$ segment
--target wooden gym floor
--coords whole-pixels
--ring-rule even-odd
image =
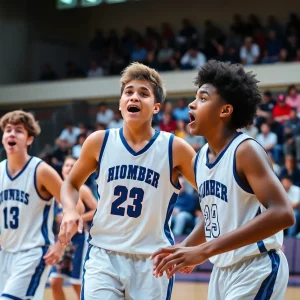
[[[202,283],[194,283],[178,282],[174,284],[174,289],[172,295],[172,300],[203,300],[207,299],[208,284]],[[293,300],[300,299],[300,287],[288,287],[285,298],[284,300]],[[76,300],[75,295],[70,287],[65,288],[67,300]],[[53,300],[51,293],[51,289],[47,288],[45,294],[44,300]]]

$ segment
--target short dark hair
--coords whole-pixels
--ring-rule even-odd
[[[225,101],[233,106],[233,112],[231,118],[231,126],[236,129],[242,128],[253,123],[256,112],[257,106],[261,101],[261,95],[258,89],[257,83],[259,82],[255,77],[255,75],[251,72],[246,72],[241,64],[235,64],[228,62],[221,62],[214,60],[210,60],[201,68],[195,80],[195,84],[200,88],[203,84],[211,84],[216,87],[218,93]]]
[[[289,181],[293,182],[293,180],[292,176],[285,174],[281,176],[280,177],[280,181],[284,179],[288,179]]]

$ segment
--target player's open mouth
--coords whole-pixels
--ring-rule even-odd
[[[132,113],[136,113],[140,112],[140,108],[138,106],[130,105],[127,107],[128,112]]]
[[[11,141],[7,143],[9,144],[7,145],[11,146],[15,146],[16,144],[16,142]]]
[[[190,124],[194,122],[195,120],[195,118],[193,114],[189,112]]]

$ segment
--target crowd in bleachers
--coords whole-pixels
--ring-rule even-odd
[[[108,75],[118,75],[123,68],[133,61],[141,62],[160,71],[199,69],[209,59],[213,58],[224,61],[239,62],[247,65],[294,61],[300,61],[300,18],[293,12],[285,24],[281,23],[271,14],[263,23],[256,15],[250,14],[247,19],[237,14],[233,16],[233,20],[228,31],[219,27],[213,20],[206,20],[202,29],[195,27],[190,20],[184,19],[179,31],[175,32],[170,24],[164,23],[159,31],[151,27],[146,28],[144,35],[130,27],[125,28],[121,37],[113,28],[106,34],[101,29],[95,30],[95,34],[89,45],[92,59],[89,67],[84,70],[79,67],[78,63],[70,61],[66,63],[66,73],[58,75],[49,64],[45,64],[40,76],[40,80],[55,80],[61,78],[71,78],[98,77]]]
[[[286,92],[274,95],[269,91],[263,92],[263,101],[259,106],[254,124],[240,130],[254,138],[264,147],[272,162],[274,171],[281,181],[294,208],[297,223],[295,227],[286,231],[288,236],[296,236],[300,227],[300,147],[300,95],[295,86],[290,86]],[[78,158],[82,145],[89,134],[96,130],[111,128],[120,128],[123,124],[123,119],[117,107],[113,108],[109,107],[104,103],[100,103],[96,114],[94,126],[80,124],[76,126],[71,122],[67,122],[64,129],[56,140],[54,145],[46,145],[40,155],[44,159],[49,163],[59,172],[66,156],[70,154]],[[176,103],[169,101],[165,102],[161,111],[154,116],[153,123],[154,128],[173,133],[177,136],[186,140],[193,147],[195,151],[199,151],[206,141],[203,137],[190,135],[187,125],[189,121],[187,101],[183,98],[179,98]],[[174,211],[173,223],[174,235],[180,235],[185,234],[193,228],[199,214],[199,208],[198,196],[189,183],[180,179],[182,188]],[[96,192],[92,175],[87,184],[90,186],[96,196]]]

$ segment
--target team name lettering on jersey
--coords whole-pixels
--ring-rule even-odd
[[[211,195],[216,197],[226,202],[228,202],[227,193],[227,187],[223,184],[217,181],[213,180],[206,180],[200,185],[199,189],[199,193],[200,201],[201,201],[207,196]]]
[[[28,205],[29,201],[29,194],[23,191],[16,189],[7,189],[5,190],[0,192],[0,203],[1,205],[3,201],[10,201],[8,200],[17,201],[23,203],[27,205]]]
[[[110,167],[108,170],[108,177],[107,182],[112,182],[110,181],[121,179],[143,181],[152,186],[156,188],[158,187],[159,180],[160,176],[160,174],[156,172],[151,169],[136,165],[117,165],[119,166]]]

